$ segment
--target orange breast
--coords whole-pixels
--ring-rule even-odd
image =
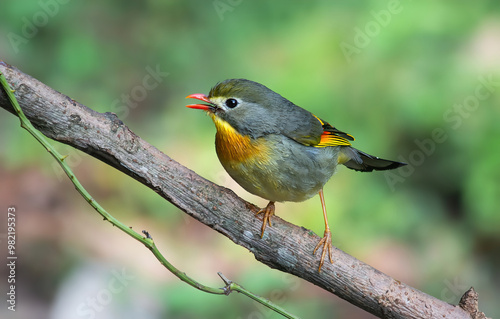
[[[245,163],[257,161],[261,162],[265,161],[268,153],[267,146],[257,140],[253,140],[248,136],[244,136],[237,132],[230,124],[212,114],[212,118],[217,128],[216,140],[215,143],[218,156],[221,162],[230,164],[231,163],[245,164]]]

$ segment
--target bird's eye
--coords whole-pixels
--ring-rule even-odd
[[[238,105],[238,101],[236,99],[232,98],[225,100],[225,105],[229,108],[233,108],[237,106]]]

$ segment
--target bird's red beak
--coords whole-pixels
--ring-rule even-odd
[[[197,93],[199,94],[192,94],[187,96],[186,98],[192,98],[200,100],[207,103],[209,104],[194,104],[186,105],[186,107],[208,111],[212,110],[214,107],[214,105],[205,94]]]

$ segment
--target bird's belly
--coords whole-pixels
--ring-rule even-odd
[[[308,199],[317,194],[333,174],[336,166],[339,147],[317,148],[303,145],[282,136],[266,136],[265,142],[256,140],[256,145],[259,145],[259,151],[251,147],[238,151],[238,157],[228,155],[229,151],[224,148],[228,147],[226,143],[216,143],[217,154],[223,166],[232,178],[245,189],[251,193],[272,201],[291,201],[298,202]]]

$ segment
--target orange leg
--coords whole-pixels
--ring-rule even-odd
[[[267,224],[271,227],[272,227],[271,218],[271,216],[275,215],[275,206],[273,201],[270,201],[266,207],[262,209],[254,215],[264,214],[262,227],[261,238],[263,237],[265,229]]]
[[[318,272],[320,272],[327,252],[328,251],[329,258],[331,263],[333,264],[332,253],[331,233],[329,228],[325,204],[323,190],[322,188],[319,192],[319,194],[322,206],[324,219],[325,223],[325,229],[324,236],[319,242],[312,253],[315,254],[318,249],[323,245],[322,252]]]

